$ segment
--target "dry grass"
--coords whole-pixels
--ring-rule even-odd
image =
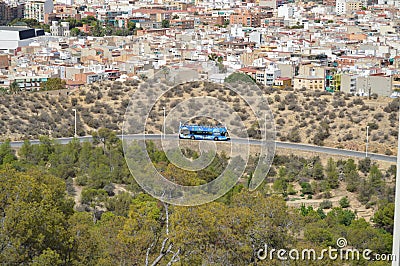
[[[286,141],[299,141],[305,143],[320,143],[326,146],[343,148],[361,151],[365,150],[366,126],[370,123],[369,151],[385,154],[396,154],[398,120],[396,111],[390,112],[386,108],[392,99],[382,97],[370,100],[360,97],[341,94],[332,94],[316,91],[290,91],[263,89],[264,96],[268,99],[275,121],[278,140]],[[124,116],[130,97],[137,88],[137,82],[108,82],[100,84],[94,84],[78,90],[59,92],[23,93],[16,95],[0,95],[1,140],[8,139],[15,140],[36,138],[40,135],[48,135],[52,137],[64,137],[73,136],[74,124],[74,115],[73,108],[78,109],[78,135],[87,135],[102,126],[116,131],[120,133]],[[206,83],[200,83],[195,86],[189,85],[182,85],[166,95],[154,106],[147,122],[147,131],[153,133],[161,132],[163,105],[169,110],[185,99],[202,96],[208,96],[215,97],[226,103],[240,115],[248,129],[252,127],[257,129],[254,115],[241,98],[218,85]],[[232,123],[233,115],[222,121],[231,129],[235,127]],[[326,134],[320,142],[315,140],[321,137],[316,133],[324,130]],[[260,106],[258,95],[252,95],[255,105]],[[294,132],[300,132],[297,140],[290,135]],[[191,112],[184,108],[181,112]],[[214,111],[218,111],[217,105]],[[202,121],[199,117],[197,122]]]
[[[369,222],[379,206],[372,205],[368,208],[357,199],[358,193],[346,191],[346,183],[340,182],[339,188],[330,190],[331,196],[328,200],[332,202],[333,207],[340,207],[339,200],[347,196],[351,206],[348,209],[357,213],[357,217],[366,219]],[[295,195],[289,196],[289,200],[287,202],[288,206],[299,208],[303,204],[306,206],[311,206],[314,208],[319,208],[320,204],[327,199],[314,197],[308,200],[306,196],[301,197],[300,194],[301,187],[297,182],[293,182],[294,189],[299,192]],[[287,149],[282,149],[278,148],[275,154],[283,156],[291,154],[305,158],[312,158],[317,155],[311,152],[307,152]],[[329,159],[332,158],[336,161],[349,159],[349,157],[336,155],[321,154],[317,154],[320,159],[322,164],[326,165]],[[393,163],[391,163],[380,161],[375,162],[382,172],[386,172]],[[392,187],[395,187],[395,179],[385,180],[386,184]],[[360,158],[352,158],[357,165]],[[272,187],[272,182],[268,184]],[[327,212],[331,210],[329,209],[324,211]],[[363,175],[361,171],[359,175]]]

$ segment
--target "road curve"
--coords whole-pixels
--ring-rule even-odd
[[[342,149],[327,147],[304,144],[275,141],[276,147],[296,150],[309,152],[322,153],[327,154],[344,156],[361,158],[365,158],[366,156],[365,152],[361,152],[357,151]],[[396,163],[397,157],[373,153],[368,153],[368,155],[372,160],[376,160],[389,162]],[[123,137],[125,139],[141,139],[145,138],[148,140],[160,140],[163,135],[153,134],[147,134],[145,135],[140,134],[136,135],[129,135]],[[230,140],[235,143],[244,144],[260,145],[263,143],[258,140],[251,140],[238,138]],[[61,144],[66,144],[70,142],[73,138],[56,138],[55,141]],[[24,141],[11,141],[10,144],[12,148],[19,148],[23,145]],[[92,141],[92,136],[82,136],[77,138],[82,142],[87,141]],[[38,140],[30,140],[30,144],[38,144],[41,142]],[[166,135],[165,138],[170,139],[176,138],[176,135]],[[122,139],[122,135],[117,136]]]

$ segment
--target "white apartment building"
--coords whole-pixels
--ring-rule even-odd
[[[52,36],[68,37],[70,36],[69,23],[70,22],[63,22],[59,23],[58,21],[52,21],[52,26],[50,26],[50,31]]]
[[[44,22],[44,15],[52,12],[54,7],[53,1],[51,0],[30,0],[25,3],[25,7],[24,18],[32,19],[36,19],[39,22]]]
[[[240,37],[244,38],[245,36],[245,32],[243,30],[243,26],[240,24],[235,24],[231,26],[230,36],[231,35],[233,37]]]
[[[260,32],[251,32],[249,35],[249,40],[250,42],[254,42],[258,45],[260,45],[262,42],[262,33]]]
[[[282,17],[286,19],[290,19],[293,18],[295,12],[295,8],[286,4],[282,5],[284,6],[280,6],[277,8],[278,12],[278,17]]]
[[[351,13],[362,9],[363,5],[365,1],[355,0],[336,0],[336,14],[339,15],[351,14]]]
[[[277,66],[275,63],[270,63],[266,68],[262,70],[258,70],[255,75],[256,82],[261,83],[267,86],[271,86],[274,85],[275,79],[281,77],[281,71]]]
[[[341,15],[346,13],[346,0],[336,0],[336,13],[337,15]]]
[[[378,5],[392,6],[396,7],[400,7],[400,1],[398,0],[378,0]]]

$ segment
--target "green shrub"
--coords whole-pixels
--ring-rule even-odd
[[[107,197],[108,196],[107,192],[103,189],[97,189],[85,188],[82,190],[81,197],[81,203],[83,204],[87,204],[100,202],[104,201]]]
[[[320,208],[323,209],[328,209],[332,208],[332,202],[329,200],[324,200],[324,201],[320,203]]]
[[[347,196],[342,198],[341,198],[339,202],[339,203],[342,208],[346,208],[350,207],[350,203]]]
[[[300,184],[302,188],[301,191],[303,194],[307,194],[311,195],[314,194],[310,183],[306,182],[303,182]]]
[[[83,186],[87,185],[88,179],[89,178],[85,175],[80,175],[82,176],[77,176],[75,180],[76,180],[76,184],[79,186]]]

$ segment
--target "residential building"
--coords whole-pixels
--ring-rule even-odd
[[[398,74],[397,74],[393,76],[393,80],[392,89],[393,91],[400,92],[400,75]]]
[[[337,15],[341,15],[352,14],[353,12],[361,10],[363,6],[363,2],[359,0],[336,0],[336,13]]]
[[[324,90],[324,79],[323,77],[313,76],[297,75],[299,76],[294,77],[294,82],[293,87],[295,90],[299,90],[304,88],[307,90]]]
[[[278,17],[284,17],[285,19],[289,19],[293,18],[295,11],[295,7],[290,5],[284,4],[286,5],[281,6],[277,8],[278,14],[277,12]]]
[[[276,78],[274,81],[273,88],[284,89],[292,86],[292,82],[291,78],[287,77],[279,77],[281,78]]]
[[[325,90],[331,92],[340,91],[341,89],[341,74],[337,73],[337,69],[333,68],[327,68],[325,71]]]
[[[24,6],[26,6],[22,3],[14,2],[15,3],[10,3],[2,1],[0,1],[0,25],[5,25],[15,19],[22,18],[24,17]]]
[[[36,19],[39,22],[44,22],[45,20],[45,14],[49,14],[52,13],[54,5],[52,0],[28,0],[25,4],[24,18],[32,19]]]
[[[58,4],[62,4],[67,6],[71,6],[74,5],[74,0],[56,0],[55,2]]]
[[[275,82],[275,79],[281,77],[281,71],[277,66],[276,64],[272,63],[270,63],[265,69],[264,75],[265,73],[264,80],[265,81],[261,82],[261,83],[267,86],[273,86]]]
[[[361,96],[367,96],[371,94],[377,94],[381,96],[390,96],[393,91],[393,76],[385,76],[381,74],[365,76],[347,74],[343,74],[341,78],[341,91]]]
[[[323,5],[326,6],[330,6],[335,7],[336,5],[336,0],[323,0]]]
[[[398,7],[396,8],[400,7],[400,2],[397,0],[378,0],[377,3],[379,5],[383,5],[387,6]]]
[[[265,8],[267,8],[276,9],[278,5],[276,4],[278,4],[278,0],[259,0],[259,6]]]
[[[100,15],[99,14],[98,19],[105,23],[113,26],[118,27],[119,23],[119,17],[128,16],[128,11],[107,11]],[[123,25],[126,26],[128,25]]]
[[[264,27],[284,27],[285,23],[285,21],[283,17],[272,17],[270,18],[262,19],[261,22],[261,26]]]
[[[341,75],[341,91],[345,92],[346,93],[356,94],[357,92],[357,75],[345,73]]]
[[[107,78],[108,74],[104,73],[100,73],[88,72],[86,73],[79,73],[75,74],[75,81],[79,81],[84,83],[87,84],[92,84],[92,83],[104,80],[108,79]]]
[[[4,54],[0,54],[0,69],[8,69],[8,68],[10,65],[10,55]]]
[[[213,25],[211,26],[218,25],[224,25],[226,20],[227,22],[228,20],[229,23],[229,16],[227,20],[225,18],[224,16],[215,16],[207,15],[203,15],[199,17],[201,23],[207,25]]]
[[[299,75],[308,76],[316,76],[322,78],[324,78],[325,74],[325,67],[320,66],[312,64],[301,64],[299,67],[298,73]]]
[[[146,29],[160,29],[162,28],[162,24],[161,22],[151,21],[145,21],[141,22],[137,22],[136,25],[137,28]]]
[[[246,10],[247,11],[238,12],[240,13],[231,14],[229,18],[230,20],[230,24],[240,24],[246,27],[259,27],[261,24],[260,16],[256,14],[250,12]]]
[[[238,70],[238,71],[242,73],[246,74],[251,77],[255,80],[256,80],[256,76],[257,72],[261,73],[262,72],[258,69],[253,67],[245,67]]]
[[[44,19],[44,23],[49,24],[53,21],[57,21],[64,20],[70,18],[74,18],[77,20],[81,20],[81,14],[79,14],[77,8],[74,6],[63,5],[57,4],[58,5],[54,5],[53,12],[49,13],[46,13]]]
[[[248,67],[240,68],[238,71],[246,74],[250,76],[258,83],[268,86],[273,86],[275,82],[275,80],[281,76],[281,72],[277,65],[273,63],[272,63],[265,67]]]
[[[171,20],[170,23],[170,27],[183,30],[188,29],[193,29],[194,27],[194,20]]]
[[[40,75],[33,75],[29,76],[18,76],[12,77],[10,83],[16,81],[22,91],[36,91],[40,90],[41,86],[41,84],[47,81],[49,77],[50,76]]]
[[[69,23],[70,22],[63,22],[59,23],[58,21],[52,21],[52,26],[50,26],[50,31],[52,36],[70,37],[68,36],[70,36]]]
[[[377,75],[372,75],[365,77],[360,77],[359,80],[360,87],[363,87],[365,83],[366,84],[367,94],[377,94],[380,96],[387,96],[387,97],[391,95],[393,91],[392,88],[393,80],[393,76],[387,76],[380,74],[375,74]]]

